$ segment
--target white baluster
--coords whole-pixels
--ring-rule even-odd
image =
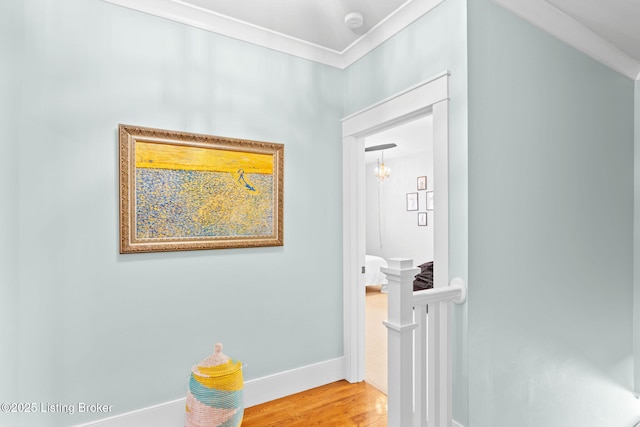
[[[389,267],[380,269],[388,278],[388,320],[384,323],[388,329],[388,426],[396,427],[452,427],[452,399],[451,348],[452,326],[451,321],[452,303],[464,303],[466,299],[466,285],[462,279],[458,278],[453,279],[448,286],[421,291],[413,293],[413,280],[420,270],[413,267],[413,260],[396,258],[387,260]],[[414,328],[416,332],[414,345]]]
[[[415,354],[414,358],[415,364],[415,422],[415,426],[420,427],[426,427],[428,419],[428,409],[427,398],[432,396],[428,390],[428,338],[428,329],[427,306],[423,305],[415,307],[415,320],[418,325],[415,331]]]

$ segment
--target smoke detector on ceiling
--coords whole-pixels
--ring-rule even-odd
[[[347,27],[351,29],[355,29],[359,28],[363,25],[364,19],[362,14],[358,12],[349,12],[345,17],[345,23]]]

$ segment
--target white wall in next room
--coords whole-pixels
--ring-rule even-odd
[[[365,139],[365,145],[370,146],[395,142],[399,147],[384,150],[384,164],[391,168],[391,176],[382,182],[378,181],[374,173],[382,154],[381,151],[368,152],[366,158],[366,248],[367,254],[380,256],[386,259],[400,257],[413,259],[416,266],[425,262],[433,260],[433,211],[427,211],[426,206],[427,191],[433,191],[433,149],[430,117],[426,117]],[[409,193],[418,193],[418,211],[407,211],[407,197]],[[419,176],[427,176],[427,190],[417,190],[417,180]],[[418,226],[418,212],[427,213],[427,226]]]

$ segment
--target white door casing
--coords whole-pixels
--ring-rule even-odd
[[[343,154],[343,279],[345,378],[350,382],[363,382],[365,375],[365,300],[363,268],[365,256],[365,206],[364,137],[426,114],[433,114],[434,172],[434,262],[439,267],[434,270],[434,287],[448,286],[448,132],[449,72],[443,72],[391,97],[344,118],[342,122]]]

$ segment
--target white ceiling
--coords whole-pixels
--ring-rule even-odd
[[[428,115],[399,125],[369,136],[365,138],[365,147],[371,147],[385,144],[394,143],[398,146],[396,147],[384,150],[384,155],[385,159],[390,159],[408,156],[423,152],[428,153],[433,152],[433,115]],[[365,164],[374,163],[382,156],[380,151],[365,152]]]
[[[339,68],[345,68],[445,0],[291,0],[141,0],[104,0],[117,4],[215,32]],[[630,78],[640,79],[640,0],[492,0],[496,3]],[[345,15],[352,11],[362,12],[365,25],[359,30],[353,31],[347,28],[344,22]]]
[[[260,27],[338,52],[342,52],[360,37],[402,6],[408,0],[353,0],[331,1],[305,0],[271,0],[267,1],[253,0],[182,0],[185,4],[189,4],[215,13],[224,15]],[[366,13],[364,23],[360,30],[354,32],[344,24],[345,15],[354,11]]]

